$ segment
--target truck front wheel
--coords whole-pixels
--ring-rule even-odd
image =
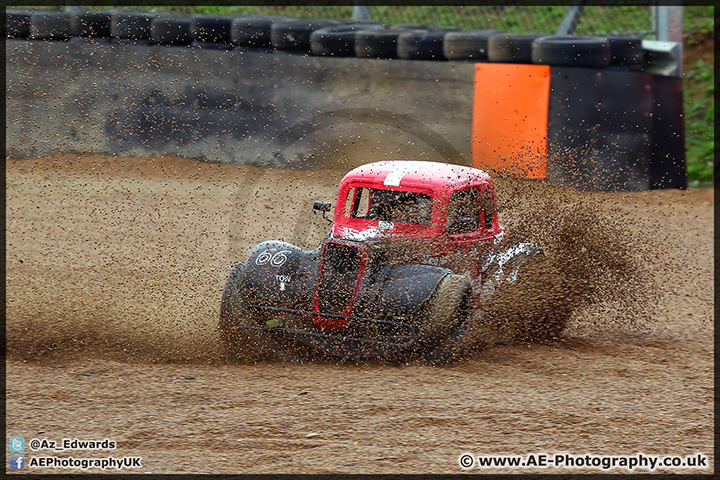
[[[239,263],[232,270],[226,283],[222,298],[220,316],[218,324],[218,332],[225,356],[231,362],[256,362],[260,360],[289,360],[288,355],[269,335],[266,331],[252,328],[265,326],[261,318],[262,314],[250,310],[247,306],[253,304],[253,294],[247,284],[244,263]]]

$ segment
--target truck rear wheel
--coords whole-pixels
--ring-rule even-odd
[[[472,355],[487,346],[519,342],[539,342],[557,339],[565,328],[569,313],[565,305],[561,280],[551,262],[537,246],[526,243],[500,248],[487,257],[483,267],[486,277],[485,283],[479,291],[471,312],[440,342],[438,346],[423,357],[424,361],[433,365],[441,365],[459,361]]]
[[[473,311],[470,307],[468,314],[464,317],[463,321],[432,350],[423,356],[423,362],[432,365],[444,365],[459,361],[475,352],[492,343],[491,339],[493,334],[491,327],[485,320],[485,317],[480,310]]]
[[[447,336],[454,326],[459,323],[467,312],[467,299],[471,281],[465,276],[453,274],[449,274],[441,279],[428,305],[426,314],[421,325],[417,325],[422,341],[434,343]]]

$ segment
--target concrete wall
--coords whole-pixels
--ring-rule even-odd
[[[415,155],[428,159],[471,164],[470,136],[473,95],[474,64],[470,62],[438,62],[320,57],[271,50],[238,48],[228,51],[189,48],[95,43],[76,39],[66,42],[11,40],[6,41],[7,65],[7,153],[18,158],[68,152],[112,153],[121,155],[174,154],[216,162],[261,163],[274,166],[305,165],[324,155],[337,154],[356,132],[366,144],[381,144],[383,148],[359,150],[370,156],[404,158]]]

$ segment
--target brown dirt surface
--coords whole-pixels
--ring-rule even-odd
[[[713,466],[713,221],[714,199],[712,189],[673,190],[632,193],[579,193],[555,186],[500,179],[497,186],[503,224],[542,242],[550,254],[563,252],[574,277],[598,277],[583,258],[604,259],[611,265],[595,283],[594,300],[575,309],[561,339],[541,343],[494,344],[471,352],[461,361],[445,366],[290,362],[230,364],[221,361],[216,329],[222,290],[231,267],[261,240],[282,239],[308,248],[319,244],[329,225],[311,210],[312,200],[333,201],[346,167],[316,171],[281,171],[248,166],[210,164],[171,157],[135,158],[66,155],[48,158],[7,161],[7,435],[43,439],[115,440],[115,451],[26,451],[27,460],[42,455],[82,458],[142,456],[142,467],[130,473],[460,473],[460,454],[501,455],[563,452],[602,455],[708,455],[710,467],[702,470],[659,468],[654,473],[711,473]],[[518,467],[469,471],[489,473],[603,473],[598,469]],[[616,280],[612,265],[632,265],[641,273],[631,282]],[[32,473],[80,473],[78,469],[62,470],[37,467],[25,470]]]
[[[714,65],[715,58],[714,51],[714,36],[705,34],[698,32],[693,33],[687,33],[684,35],[683,50],[683,71],[690,71],[698,60],[702,60],[709,65]]]

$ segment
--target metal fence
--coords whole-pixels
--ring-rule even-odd
[[[682,41],[682,7],[661,6],[655,2],[626,0],[617,2],[614,6],[584,5],[584,0],[577,0],[568,6],[488,5],[483,4],[442,6],[435,5],[391,6],[374,5],[370,6],[321,6],[190,6],[138,7],[153,10],[173,11],[186,14],[201,13],[251,15],[278,15],[302,18],[307,17],[349,19],[367,19],[386,24],[415,24],[458,27],[464,29],[497,29],[510,33],[566,34],[591,35],[619,35],[639,37],[647,40]],[[77,0],[67,4],[66,9],[82,8]],[[92,6],[91,8],[117,8]]]
[[[499,6],[485,5],[449,6],[374,6],[364,7],[342,6],[274,6],[208,7],[169,7],[173,10],[189,14],[201,12],[205,13],[210,9],[219,14],[263,14],[299,17],[340,18],[356,18],[369,15],[373,21],[389,24],[417,24],[458,27],[464,29],[498,29],[510,33],[533,33],[554,34],[574,23],[570,33],[586,35],[596,34],[611,35],[631,35],[649,39],[655,39],[654,7],[648,5],[584,6],[580,2],[572,6]]]

